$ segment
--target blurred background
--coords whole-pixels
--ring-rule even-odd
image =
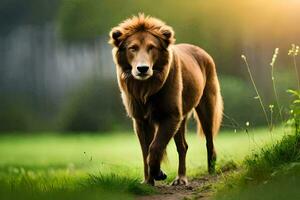
[[[221,1],[187,0],[183,1],[163,0],[48,0],[0,0],[0,132],[46,132],[50,131],[73,132],[99,132],[131,130],[131,124],[122,105],[111,54],[111,48],[107,43],[109,30],[125,19],[140,12],[162,19],[175,29],[177,43],[190,43],[201,46],[214,58],[218,72],[225,104],[225,116],[223,128],[233,130],[249,121],[252,127],[267,125],[249,78],[245,64],[241,58],[241,54],[246,55],[258,87],[267,108],[275,102],[272,85],[270,64],[275,48],[279,47],[279,53],[275,66],[275,78],[281,106],[287,105],[289,101],[286,88],[294,89],[297,84],[291,58],[286,54],[292,43],[300,44],[300,0],[241,1],[233,0]],[[275,122],[279,122],[277,108],[275,108]]]

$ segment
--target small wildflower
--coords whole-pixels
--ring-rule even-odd
[[[238,130],[234,129],[234,133],[238,132],[236,131]]]
[[[290,45],[292,46],[290,50],[289,48],[288,55],[293,56],[297,56],[299,52],[299,46],[294,44]]]
[[[274,66],[277,56],[279,52],[279,48],[275,48],[271,63],[269,64],[273,67]]]
[[[299,46],[296,46],[295,52],[295,56],[297,56],[299,51]]]
[[[273,111],[274,105],[270,104],[269,106],[271,114]]]
[[[248,127],[249,127],[250,124],[248,120],[246,123],[247,128]]]

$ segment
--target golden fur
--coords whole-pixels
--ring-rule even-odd
[[[201,126],[206,139],[209,172],[213,172],[215,166],[216,154],[214,149],[213,138],[218,131],[221,123],[222,118],[223,104],[218,80],[215,65],[212,58],[203,50],[196,46],[188,44],[174,44],[175,40],[173,29],[160,20],[155,18],[140,14],[126,20],[110,31],[110,42],[113,46],[113,55],[116,66],[118,81],[124,105],[128,114],[133,120],[134,128],[140,142],[143,154],[145,182],[154,185],[154,180],[164,180],[166,176],[160,167],[163,154],[169,141],[174,138],[178,152],[179,160],[178,176],[173,183],[174,185],[187,184],[185,161],[188,147],[185,138],[186,121],[190,112],[194,110],[197,114],[198,120]],[[145,69],[142,74],[141,68]]]

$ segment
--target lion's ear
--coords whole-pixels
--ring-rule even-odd
[[[168,47],[170,44],[174,44],[175,40],[174,33],[173,29],[170,27],[165,27],[161,29],[161,33],[163,37],[163,39],[166,43]]]
[[[115,46],[115,47],[119,47],[119,46],[121,42],[120,36],[121,37],[123,35],[121,31],[115,28],[114,27],[110,33],[110,38],[109,43]]]

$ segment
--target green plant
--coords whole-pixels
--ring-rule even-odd
[[[251,69],[250,71],[250,67],[247,61],[247,59],[245,55],[241,55],[241,57],[244,61],[246,65],[249,76],[251,80],[253,86],[255,90],[257,97],[256,95],[255,99],[258,99],[260,103],[260,105],[263,111],[265,118],[266,121],[271,132],[272,128],[271,125],[269,121],[265,107],[263,101],[261,97],[261,95],[260,95],[254,80],[252,74]]]
[[[296,131],[297,132],[299,132],[300,120],[300,91],[292,90],[288,90],[287,92],[291,94],[294,98],[294,99],[290,106],[290,110],[291,116],[290,120]]]
[[[294,98],[290,105],[290,118],[287,123],[292,125],[293,134],[286,135],[279,141],[271,145],[267,145],[247,158],[244,163],[245,168],[228,180],[225,180],[224,187],[220,189],[217,195],[217,199],[281,199],[285,198],[290,199],[299,199],[299,195],[297,186],[299,181],[300,157],[300,98],[299,79],[296,60],[296,56],[298,55],[299,47],[293,44],[288,55],[292,56],[295,71],[298,84],[298,89],[291,89],[287,90]],[[271,64],[272,83],[276,102],[279,109],[280,109],[278,97],[275,83],[274,72],[274,66],[279,49],[275,49]],[[267,115],[265,111],[263,103],[260,97],[245,56],[241,55],[247,66],[248,72],[260,103],[267,120]],[[273,105],[270,105],[270,125],[273,126]]]
[[[296,57],[298,56],[299,51],[299,47],[298,45],[292,44],[291,46],[293,47],[289,50],[288,55],[292,57],[293,63],[293,64],[295,71],[297,79],[297,87],[298,85],[297,89],[300,90],[300,82],[298,70],[296,61]]]
[[[283,122],[282,108],[281,107],[279,103],[279,99],[277,91],[276,83],[275,82],[274,67],[276,60],[277,57],[279,52],[279,48],[275,48],[271,63],[270,62],[271,70],[271,75],[273,90],[276,103],[277,108],[280,116],[281,121]],[[273,105],[268,106],[270,107],[271,117],[271,124],[272,126],[273,109]]]
[[[244,61],[246,65],[249,76],[256,93],[255,99],[258,99],[263,112],[265,117],[265,119],[269,127],[270,132],[272,132],[274,124],[274,116],[273,118],[274,110],[274,106],[273,104],[269,104],[270,116],[269,118],[264,104],[261,96],[259,92],[251,72],[250,66],[245,55],[241,55],[241,57]],[[278,93],[275,81],[275,77],[274,68],[277,57],[279,52],[279,48],[275,48],[271,63],[270,62],[271,70],[271,75],[273,91],[277,108],[278,110],[281,121],[283,122],[284,120],[282,112],[282,106],[280,106]],[[299,46],[294,44],[292,44],[292,46],[288,53],[288,55],[292,57],[294,69],[295,69],[296,76],[298,88],[298,92],[297,90],[288,90],[288,92],[299,98],[300,87],[300,83],[297,65],[296,58],[298,56],[299,50]],[[292,112],[294,116],[293,118],[295,123],[294,125],[298,127],[299,122],[298,121],[299,116],[297,114],[298,105],[300,101],[299,99],[295,99],[292,104],[291,108],[291,112]]]
[[[286,91],[291,94],[294,98],[290,106],[291,119],[290,120],[295,128],[297,133],[299,132],[300,114],[300,82],[299,78],[298,69],[296,61],[296,57],[298,56],[299,50],[299,46],[294,44],[291,44],[292,48],[289,50],[288,55],[292,57],[294,69],[296,74],[298,87],[297,90],[294,90],[290,89]]]

